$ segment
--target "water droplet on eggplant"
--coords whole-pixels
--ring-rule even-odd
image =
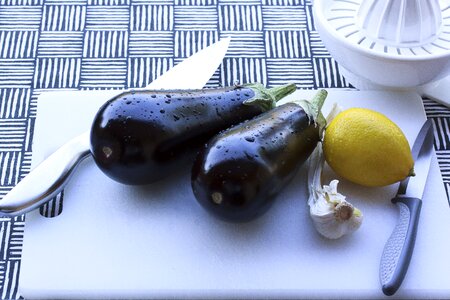
[[[216,204],[221,204],[223,200],[223,197],[221,193],[217,192],[213,192],[211,195],[211,197],[212,201]]]
[[[256,158],[255,157],[247,152],[245,152],[245,154],[246,158],[252,161]]]
[[[108,146],[104,146],[103,148],[102,146],[102,151],[106,158],[108,158],[113,154],[113,150],[109,147]]]

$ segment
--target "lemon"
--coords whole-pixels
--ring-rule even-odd
[[[413,173],[414,162],[409,144],[402,130],[392,121],[384,115],[372,110],[361,108],[352,108],[341,112],[331,121],[326,129],[323,144],[324,155],[328,164],[337,174],[350,181],[365,186],[373,187],[389,185],[402,180]]]

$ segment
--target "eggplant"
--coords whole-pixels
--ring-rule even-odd
[[[252,119],[232,127],[220,133],[210,140],[198,154],[194,162],[191,175],[191,181],[192,189],[196,199],[201,206],[217,217],[226,221],[235,222],[248,222],[262,215],[270,208],[279,192],[291,181],[299,168],[309,157],[321,139],[326,122],[320,110],[327,95],[326,90],[320,90],[311,102],[303,100],[283,104]]]
[[[244,121],[275,107],[275,102],[296,90],[295,83],[266,90],[261,84],[247,84],[249,85],[197,90],[142,90],[125,92],[108,101],[101,107],[96,115],[91,128],[90,137],[91,150],[95,163],[107,176],[120,183],[131,185],[147,184],[163,179],[184,165],[190,158],[192,163],[194,155],[203,144],[216,133],[233,125]],[[252,100],[252,105],[242,104],[247,100]]]

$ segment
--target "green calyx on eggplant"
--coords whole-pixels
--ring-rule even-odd
[[[124,184],[136,185],[152,183],[166,177],[183,166],[207,140],[220,131],[258,115],[275,106],[275,102],[292,93],[296,88],[295,83],[271,89],[265,89],[262,85],[256,84],[197,90],[142,90],[125,92],[106,102],[99,110],[95,117],[90,134],[91,152],[98,167],[107,175],[114,180]],[[255,105],[244,105],[243,103],[252,99],[256,100]]]
[[[191,182],[194,194],[201,206],[214,215],[226,221],[241,222],[250,221],[264,214],[270,207],[278,194],[292,179],[301,165],[308,159],[322,137],[326,122],[321,112],[321,108],[327,95],[326,90],[320,90],[311,101],[296,101],[283,104],[260,115],[250,120],[232,127],[215,136],[198,154],[194,163],[191,176]]]

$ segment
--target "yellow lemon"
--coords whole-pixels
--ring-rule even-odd
[[[393,122],[382,114],[372,110],[361,108],[351,108],[340,113],[332,120],[326,129],[323,144],[323,148],[326,161],[335,172],[348,180],[361,185],[371,187],[388,185],[402,180],[413,173],[414,162],[409,144],[401,129]]]

